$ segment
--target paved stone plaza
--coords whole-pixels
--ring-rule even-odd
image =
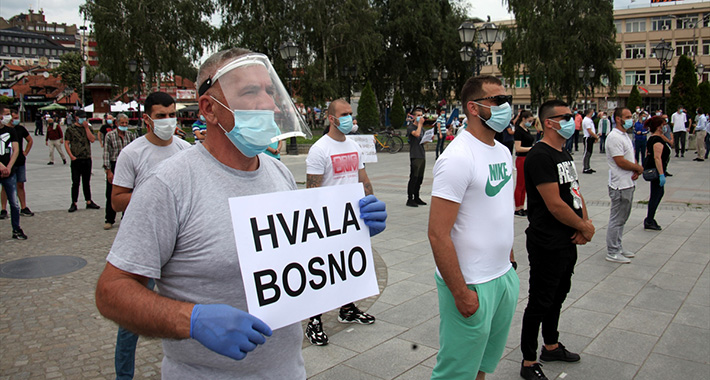
[[[571,290],[560,320],[561,342],[582,356],[581,363],[545,364],[544,370],[549,379],[707,379],[710,372],[710,162],[693,162],[694,153],[671,161],[665,195],[656,217],[663,229],[660,233],[642,230],[649,190],[647,183],[638,180],[634,207],[624,235],[624,247],[638,253],[629,266],[604,261],[606,228],[609,212],[606,160],[597,147],[591,162],[598,174],[581,174],[581,188],[597,231],[593,241],[581,247]],[[47,148],[39,135],[27,162],[28,206],[36,213],[34,217],[22,217],[21,224],[29,238],[26,242],[11,240],[10,219],[0,221],[0,265],[22,258],[56,255],[76,256],[87,261],[86,266],[69,274],[33,279],[0,278],[0,379],[107,379],[113,376],[113,352],[117,326],[99,315],[94,303],[94,287],[117,229],[103,231],[105,177],[101,168],[101,146],[93,144],[93,198],[102,210],[85,210],[80,193],[79,211],[70,214],[70,165],[47,165]],[[427,237],[428,206],[415,208],[405,207],[409,162],[407,152],[378,154],[379,163],[366,165],[376,195],[387,203],[389,217],[387,230],[372,239],[377,258],[381,295],[358,303],[378,318],[371,326],[337,324],[331,311],[324,322],[331,339],[329,346],[317,347],[304,342],[303,354],[310,379],[429,379],[438,348],[438,305],[434,276],[434,263]],[[520,353],[519,342],[522,314],[527,302],[528,270],[525,242],[526,218],[515,218],[515,248],[522,291],[504,357],[491,379],[519,379]],[[159,379],[162,354],[159,340],[140,338],[137,353],[137,378]],[[302,188],[305,181],[305,155],[283,157]],[[430,197],[434,153],[429,151],[423,193],[425,201]],[[574,156],[581,173],[582,151]]]

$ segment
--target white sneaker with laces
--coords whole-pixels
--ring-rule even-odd
[[[605,260],[611,262],[624,264],[628,264],[632,261],[623,255],[619,254],[607,254]]]

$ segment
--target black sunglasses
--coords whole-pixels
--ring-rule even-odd
[[[567,114],[556,115],[548,117],[548,119],[554,119],[560,117],[567,121],[572,120],[570,119],[574,118],[574,114],[569,113]]]
[[[492,96],[481,98],[471,100],[473,101],[492,100],[495,104],[499,106],[505,103],[508,103],[512,105],[512,99],[513,99],[512,95],[495,95],[497,96]]]

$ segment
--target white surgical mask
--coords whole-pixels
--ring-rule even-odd
[[[159,119],[155,120],[149,117],[153,122],[153,131],[156,136],[162,140],[166,141],[170,139],[174,133],[177,123],[177,118],[171,118]]]
[[[9,115],[3,115],[2,118],[2,124],[9,125],[12,120],[12,115],[8,114]]]

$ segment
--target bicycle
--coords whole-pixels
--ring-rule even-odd
[[[399,152],[402,148],[404,144],[403,140],[397,133],[390,130],[385,130],[378,132],[374,132],[375,143],[375,147],[377,152],[388,152],[393,154]],[[385,134],[386,136],[379,138],[380,134]]]

